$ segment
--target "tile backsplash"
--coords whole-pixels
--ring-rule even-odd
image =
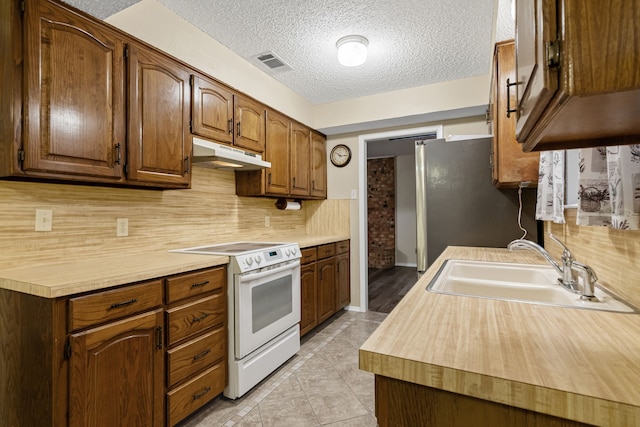
[[[188,190],[151,190],[34,182],[0,181],[0,269],[25,266],[34,262],[61,262],[72,257],[90,257],[95,258],[114,253],[125,254],[147,249],[167,249],[233,240],[287,234],[323,233],[328,234],[349,234],[348,221],[332,221],[332,217],[348,214],[348,200],[304,201],[302,209],[297,211],[275,209],[275,199],[269,198],[239,197],[235,195],[235,177],[234,172],[195,167],[193,171],[192,188]],[[35,232],[35,209],[49,209],[53,211],[53,229],[49,232]],[[116,218],[128,218],[128,237],[116,237]],[[265,226],[265,216],[269,216],[269,226]]]

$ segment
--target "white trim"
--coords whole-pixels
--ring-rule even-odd
[[[358,140],[358,166],[359,170],[358,177],[358,191],[360,195],[358,199],[358,223],[359,241],[358,241],[360,257],[359,263],[360,291],[360,306],[359,311],[368,312],[368,276],[367,272],[368,268],[367,214],[367,194],[366,190],[367,186],[366,164],[367,156],[367,142],[379,140],[383,140],[400,137],[409,137],[415,135],[420,135],[435,131],[436,133],[436,138],[443,138],[443,125],[437,125],[378,133],[359,135]]]

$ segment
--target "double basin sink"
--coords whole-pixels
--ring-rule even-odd
[[[616,298],[596,285],[595,292],[598,301],[586,301],[581,299],[579,294],[573,293],[561,286],[558,282],[558,274],[551,266],[541,265],[459,260],[447,260],[427,287],[428,291],[438,293],[463,296],[486,298],[565,307],[608,311],[626,313],[638,313],[634,307]]]

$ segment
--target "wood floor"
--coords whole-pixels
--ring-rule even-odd
[[[415,267],[397,267],[385,269],[374,269],[370,268],[368,271],[368,278],[369,310],[384,313],[389,313],[415,283],[418,279],[417,272]]]

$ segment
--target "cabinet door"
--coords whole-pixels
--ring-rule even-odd
[[[309,196],[310,192],[310,174],[309,170],[311,153],[310,138],[310,129],[300,124],[293,122],[291,126],[291,181],[291,195]]]
[[[252,100],[237,95],[234,99],[235,105],[235,114],[236,128],[235,145],[241,148],[247,149],[259,153],[265,152],[265,119],[266,111],[264,106]]]
[[[336,310],[343,308],[349,304],[350,300],[350,257],[348,253],[344,253],[336,256]]]
[[[310,176],[311,183],[310,196],[321,198],[326,198],[327,194],[326,190],[327,174],[326,144],[326,140],[322,135],[312,132],[311,135],[311,149]]]
[[[208,79],[193,75],[192,80],[192,133],[201,136],[213,139],[219,142],[233,145],[233,93],[229,90],[218,84]]]
[[[290,187],[290,165],[289,161],[290,155],[290,120],[286,117],[270,110],[267,114],[267,128],[266,155],[266,160],[271,162],[272,167],[266,170],[266,193],[277,195],[288,195]]]
[[[316,299],[317,299],[316,278],[316,262],[301,266],[301,312],[300,331],[301,337],[318,325],[318,315]]]
[[[130,44],[129,49],[129,163],[128,179],[136,183],[172,187],[188,187],[190,183],[191,139],[189,128],[190,106],[190,72],[180,64],[168,57],[135,44]]]
[[[116,34],[100,24],[92,22],[61,7],[47,2],[27,2],[25,9],[25,82],[24,159],[21,168],[28,173],[32,172],[36,175],[60,174],[90,182],[92,177],[96,177],[95,181],[107,181],[116,182],[124,180],[123,171],[125,148],[123,42]]]
[[[527,1],[521,0],[516,2],[516,79],[517,85],[512,86],[516,89],[518,104],[516,132],[518,141],[522,142],[531,131],[535,123],[551,100],[558,88],[558,70],[554,65],[550,67],[547,61],[547,49],[553,50],[553,46],[548,44],[557,39],[556,0],[539,0]]]
[[[530,186],[537,186],[539,153],[524,153],[522,145],[515,140],[515,132],[516,114],[507,112],[508,107],[515,108],[516,97],[515,90],[507,89],[507,81],[511,82],[515,81],[515,50],[513,41],[497,43],[494,55],[493,70],[494,77],[492,89],[495,93],[492,104],[494,111],[491,115],[495,123],[493,132],[492,178],[495,185],[499,188],[517,188],[521,182],[528,182]]]
[[[318,277],[317,290],[317,301],[318,323],[320,323],[327,319],[335,313],[336,291],[335,268],[335,257],[331,257],[317,262]]]
[[[159,426],[163,425],[163,375],[164,363],[162,334],[163,310],[159,309],[72,335],[70,339],[71,351],[69,374],[69,426],[95,426],[132,425]]]

